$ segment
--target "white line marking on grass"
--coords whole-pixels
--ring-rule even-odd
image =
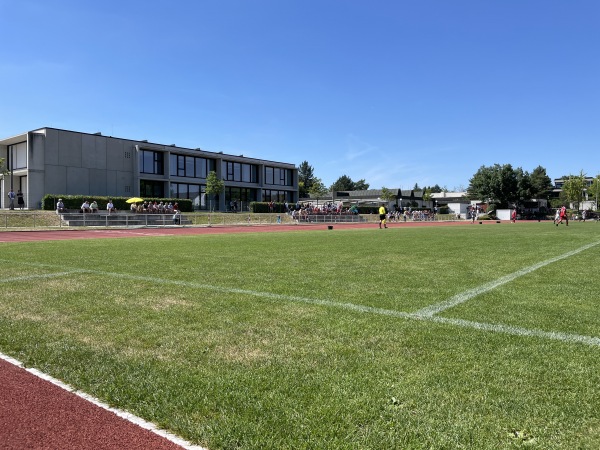
[[[574,250],[522,269],[493,281],[458,294],[440,303],[426,307],[415,312],[414,314],[419,316],[430,317],[443,311],[463,303],[479,295],[490,291],[509,282],[513,281],[518,278],[529,274],[541,268],[550,264],[575,255],[583,251],[598,245],[600,241],[583,246]]]
[[[156,425],[147,421],[128,412],[114,408],[87,394],[76,390],[72,387],[34,368],[27,368],[19,361],[7,355],[0,353],[0,359],[25,370],[35,376],[49,382],[58,387],[64,390],[72,393],[87,401],[124,419],[140,427],[164,438],[188,450],[208,450],[203,447],[194,445],[175,435],[164,430],[159,429]]]
[[[86,273],[137,281],[149,281],[155,284],[175,285],[189,288],[211,290],[217,292],[239,294],[263,298],[315,305],[384,316],[446,324],[479,330],[521,336],[535,337],[561,341],[566,343],[585,344],[600,347],[600,338],[598,337],[523,328],[498,324],[490,324],[457,319],[445,318],[417,313],[410,313],[350,303],[344,303],[321,299],[316,299],[243,289],[225,287],[179,280],[174,280],[102,271],[83,269],[70,269],[74,273]],[[558,260],[599,244],[600,241],[552,259]],[[0,260],[1,261],[40,267],[58,267],[45,264]],[[550,264],[549,260],[541,264]]]
[[[418,316],[418,318],[425,320],[473,329],[520,336],[535,337],[571,343],[579,343],[597,347],[600,347],[600,337],[587,336],[560,332],[550,332],[537,329],[529,329],[507,325],[483,323],[451,318]]]
[[[65,276],[75,273],[82,272],[79,270],[73,270],[69,271],[56,273],[28,275],[24,276],[15,277],[4,279],[0,279],[0,283],[8,283],[16,281],[24,281],[34,279],[38,279],[58,277]]]

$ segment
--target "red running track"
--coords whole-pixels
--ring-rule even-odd
[[[39,241],[83,239],[114,238],[125,238],[151,236],[166,236],[237,233],[254,232],[275,232],[309,230],[325,230],[329,231],[328,226],[333,226],[333,230],[346,229],[356,229],[367,228],[378,229],[378,223],[342,223],[326,224],[321,224],[277,225],[218,226],[206,227],[175,227],[153,228],[108,229],[58,230],[14,231],[0,232],[0,242],[16,242]],[[401,228],[410,227],[471,225],[471,222],[461,221],[454,222],[412,222],[388,223],[388,228]],[[494,221],[483,221],[484,224],[497,223]]]

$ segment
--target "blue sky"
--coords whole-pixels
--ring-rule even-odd
[[[252,0],[140,1],[0,0],[0,139],[45,126],[128,138],[300,164],[306,159],[327,186],[343,175],[369,183],[372,189],[438,185],[451,189],[468,186],[470,177],[483,165],[510,164],[528,171],[543,165],[551,178],[582,171],[591,177],[600,173],[600,0]]]

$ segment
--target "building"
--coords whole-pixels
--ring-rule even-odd
[[[318,202],[322,203],[331,202],[341,202],[346,206],[354,205],[375,206],[383,204],[392,209],[398,209],[404,207],[415,207],[419,208],[428,207],[432,207],[432,203],[423,199],[423,190],[417,190],[388,189],[394,197],[394,199],[387,201],[380,199],[383,194],[383,189],[368,189],[370,190],[350,191],[338,191],[330,192],[318,197],[312,196],[301,200],[305,202]]]
[[[0,140],[0,158],[4,158],[7,172],[0,176],[1,208],[8,208],[8,190],[22,191],[27,209],[40,209],[43,196],[47,194],[155,198],[191,198],[195,209],[215,208],[225,212],[235,200],[239,210],[245,210],[251,201],[297,202],[298,198],[298,173],[295,165],[207,151],[153,143],[143,140],[134,140],[105,136],[100,133],[91,134],[45,127]],[[205,192],[207,174],[213,170],[225,185],[224,192],[210,200]]]

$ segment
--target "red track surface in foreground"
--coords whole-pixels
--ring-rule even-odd
[[[144,449],[169,450],[182,448],[176,444],[89,402],[4,360],[0,360],[0,449],[113,450],[131,450]],[[192,235],[255,232],[272,232],[310,230],[320,230],[331,232],[341,229],[371,228],[378,229],[378,224],[363,224],[274,225],[264,226],[210,227],[183,227],[143,229],[112,229],[41,231],[22,231],[0,232],[0,242],[17,242],[86,239]],[[463,225],[469,222],[423,222],[415,223],[389,223],[390,229],[418,226]],[[334,226],[330,231],[327,226]]]

